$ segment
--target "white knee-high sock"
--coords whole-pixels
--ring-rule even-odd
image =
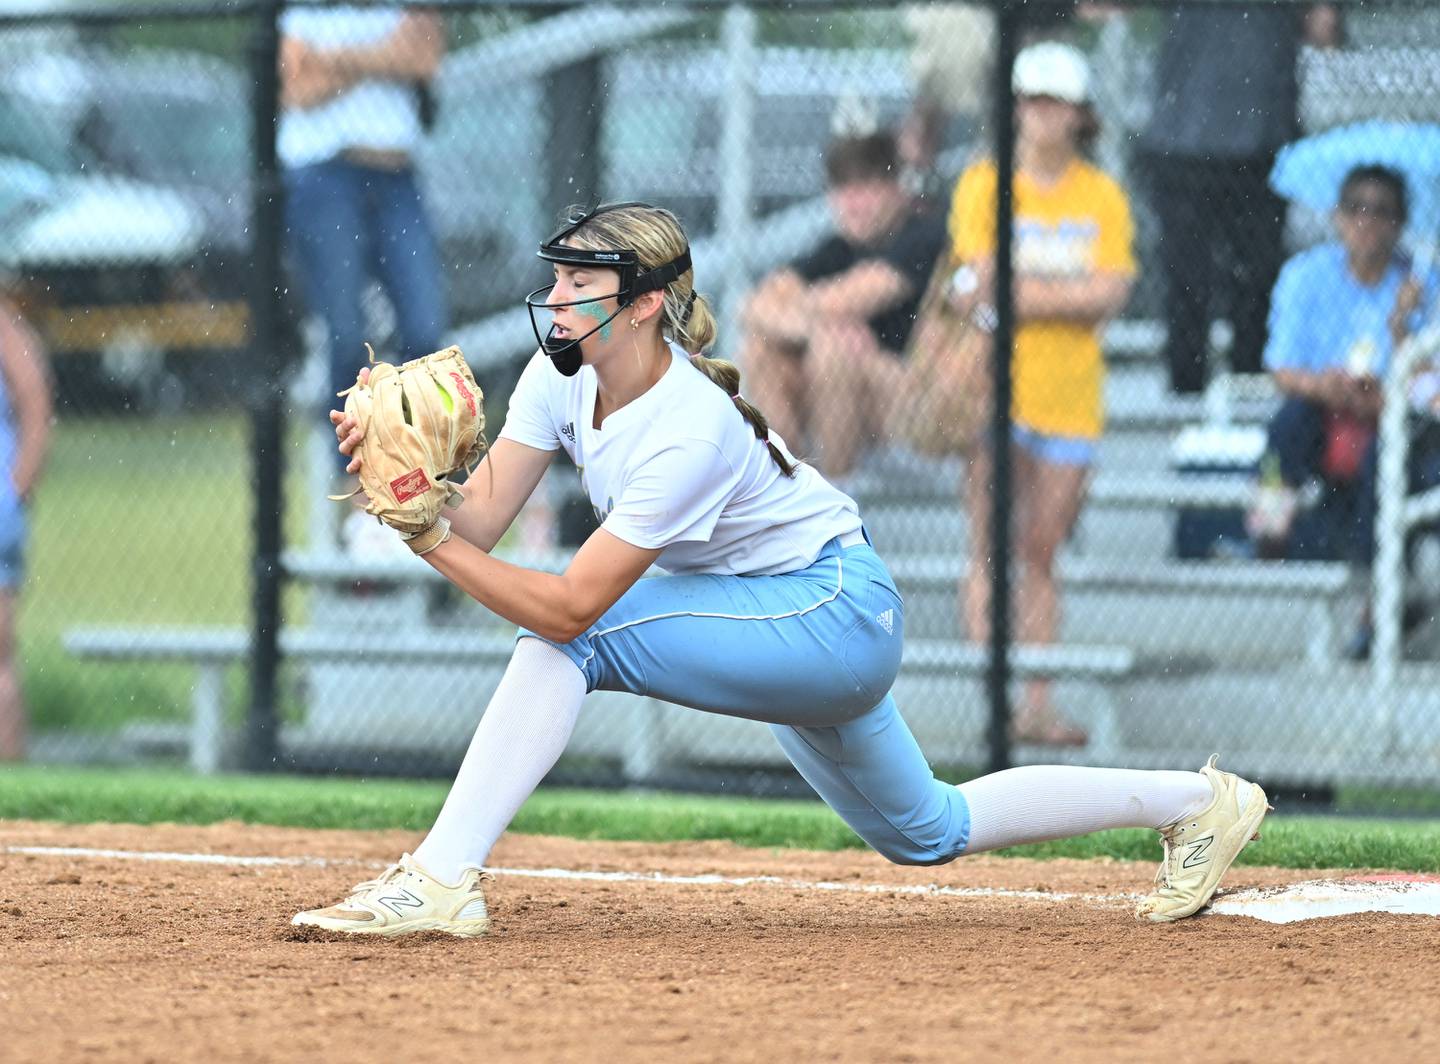
[[[484,713],[439,816],[413,857],[423,868],[446,884],[458,883],[463,869],[482,866],[493,846],[521,806],[559,758],[573,731],[587,684],[583,674],[566,654],[549,644],[533,638],[519,639],[511,660]]]
[[[1205,808],[1215,797],[1210,782],[1198,772],[1154,771],[1056,766],[1027,766],[997,772],[958,786],[970,809],[971,826],[966,855],[1021,844],[1071,837],[1105,829],[1125,827],[1164,827]]]

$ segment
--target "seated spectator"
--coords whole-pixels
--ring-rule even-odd
[[[891,134],[879,132],[836,139],[826,153],[826,173],[834,233],[809,255],[766,276],[750,298],[744,312],[745,339],[741,356],[754,403],[766,411],[771,426],[793,449],[834,479],[852,472],[864,448],[885,439],[903,390],[905,368],[901,356],[926,282],[944,241],[944,226],[920,213],[900,181],[895,142]]]
[[[1249,522],[1261,556],[1283,557],[1292,552],[1299,491],[1313,480],[1323,485],[1320,504],[1321,528],[1328,555],[1368,566],[1373,555],[1377,453],[1376,427],[1382,404],[1381,382],[1395,347],[1419,325],[1420,311],[1432,305],[1437,291],[1433,277],[1417,280],[1397,246],[1407,215],[1407,189],[1402,175],[1381,166],[1360,166],[1345,177],[1333,221],[1339,238],[1302,252],[1286,262],[1273,292],[1265,363],[1284,399],[1270,424],[1268,448],[1261,464],[1264,486]],[[1422,439],[1412,451],[1412,490],[1432,447]],[[1364,630],[1354,646],[1357,655],[1366,651]]]

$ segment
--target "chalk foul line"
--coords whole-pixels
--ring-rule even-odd
[[[936,884],[885,884],[802,880],[773,876],[749,876],[729,877],[716,874],[676,875],[658,872],[627,872],[549,868],[518,868],[487,865],[487,871],[496,876],[566,881],[647,883],[673,885],[759,886],[800,891],[947,897],[996,897],[1043,901],[1087,901],[1103,903],[1129,902],[1139,895],[1059,892],[977,887],[959,887]],[[6,846],[2,852],[17,855],[193,864],[235,867],[387,867],[383,862],[303,856],[253,856],[48,846]]]
[[[1283,887],[1246,890],[1218,896],[1209,912],[1216,916],[1245,916],[1279,924],[1363,912],[1440,916],[1440,877],[1392,875],[1356,877],[1338,881],[1308,881]],[[1003,898],[1048,902],[1080,901],[1109,907],[1133,902],[1140,895],[1121,893],[1086,893],[924,884],[889,884],[800,880],[774,876],[675,875],[659,872],[628,872],[550,868],[489,867],[495,876],[562,881],[749,887],[754,886],[796,891],[968,898]],[[238,867],[385,867],[384,862],[310,856],[258,856],[46,846],[11,846],[0,849],[5,854],[98,860],[102,859]]]

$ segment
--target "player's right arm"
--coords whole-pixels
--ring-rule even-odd
[[[501,436],[495,441],[476,470],[461,488],[465,500],[461,505],[445,512],[454,534],[486,552],[491,551],[507,531],[538,485],[556,452],[537,449]]]

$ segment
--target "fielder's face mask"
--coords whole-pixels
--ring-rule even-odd
[[[691,258],[688,248],[672,261],[648,271],[641,271],[637,253],[628,249],[595,251],[566,246],[564,242],[597,215],[621,208],[650,206],[639,202],[626,202],[599,206],[589,211],[572,213],[564,226],[539,247],[539,257],[547,262],[581,268],[617,270],[619,274],[619,287],[616,293],[559,303],[547,302],[546,297],[555,288],[553,283],[529,293],[525,299],[533,330],[542,350],[548,355],[559,372],[568,377],[577,373],[581,365],[581,342],[607,326],[640,294],[661,289],[691,269]],[[617,299],[617,309],[589,331],[578,337],[555,337],[553,322],[542,336],[536,312],[599,302],[611,298]]]

